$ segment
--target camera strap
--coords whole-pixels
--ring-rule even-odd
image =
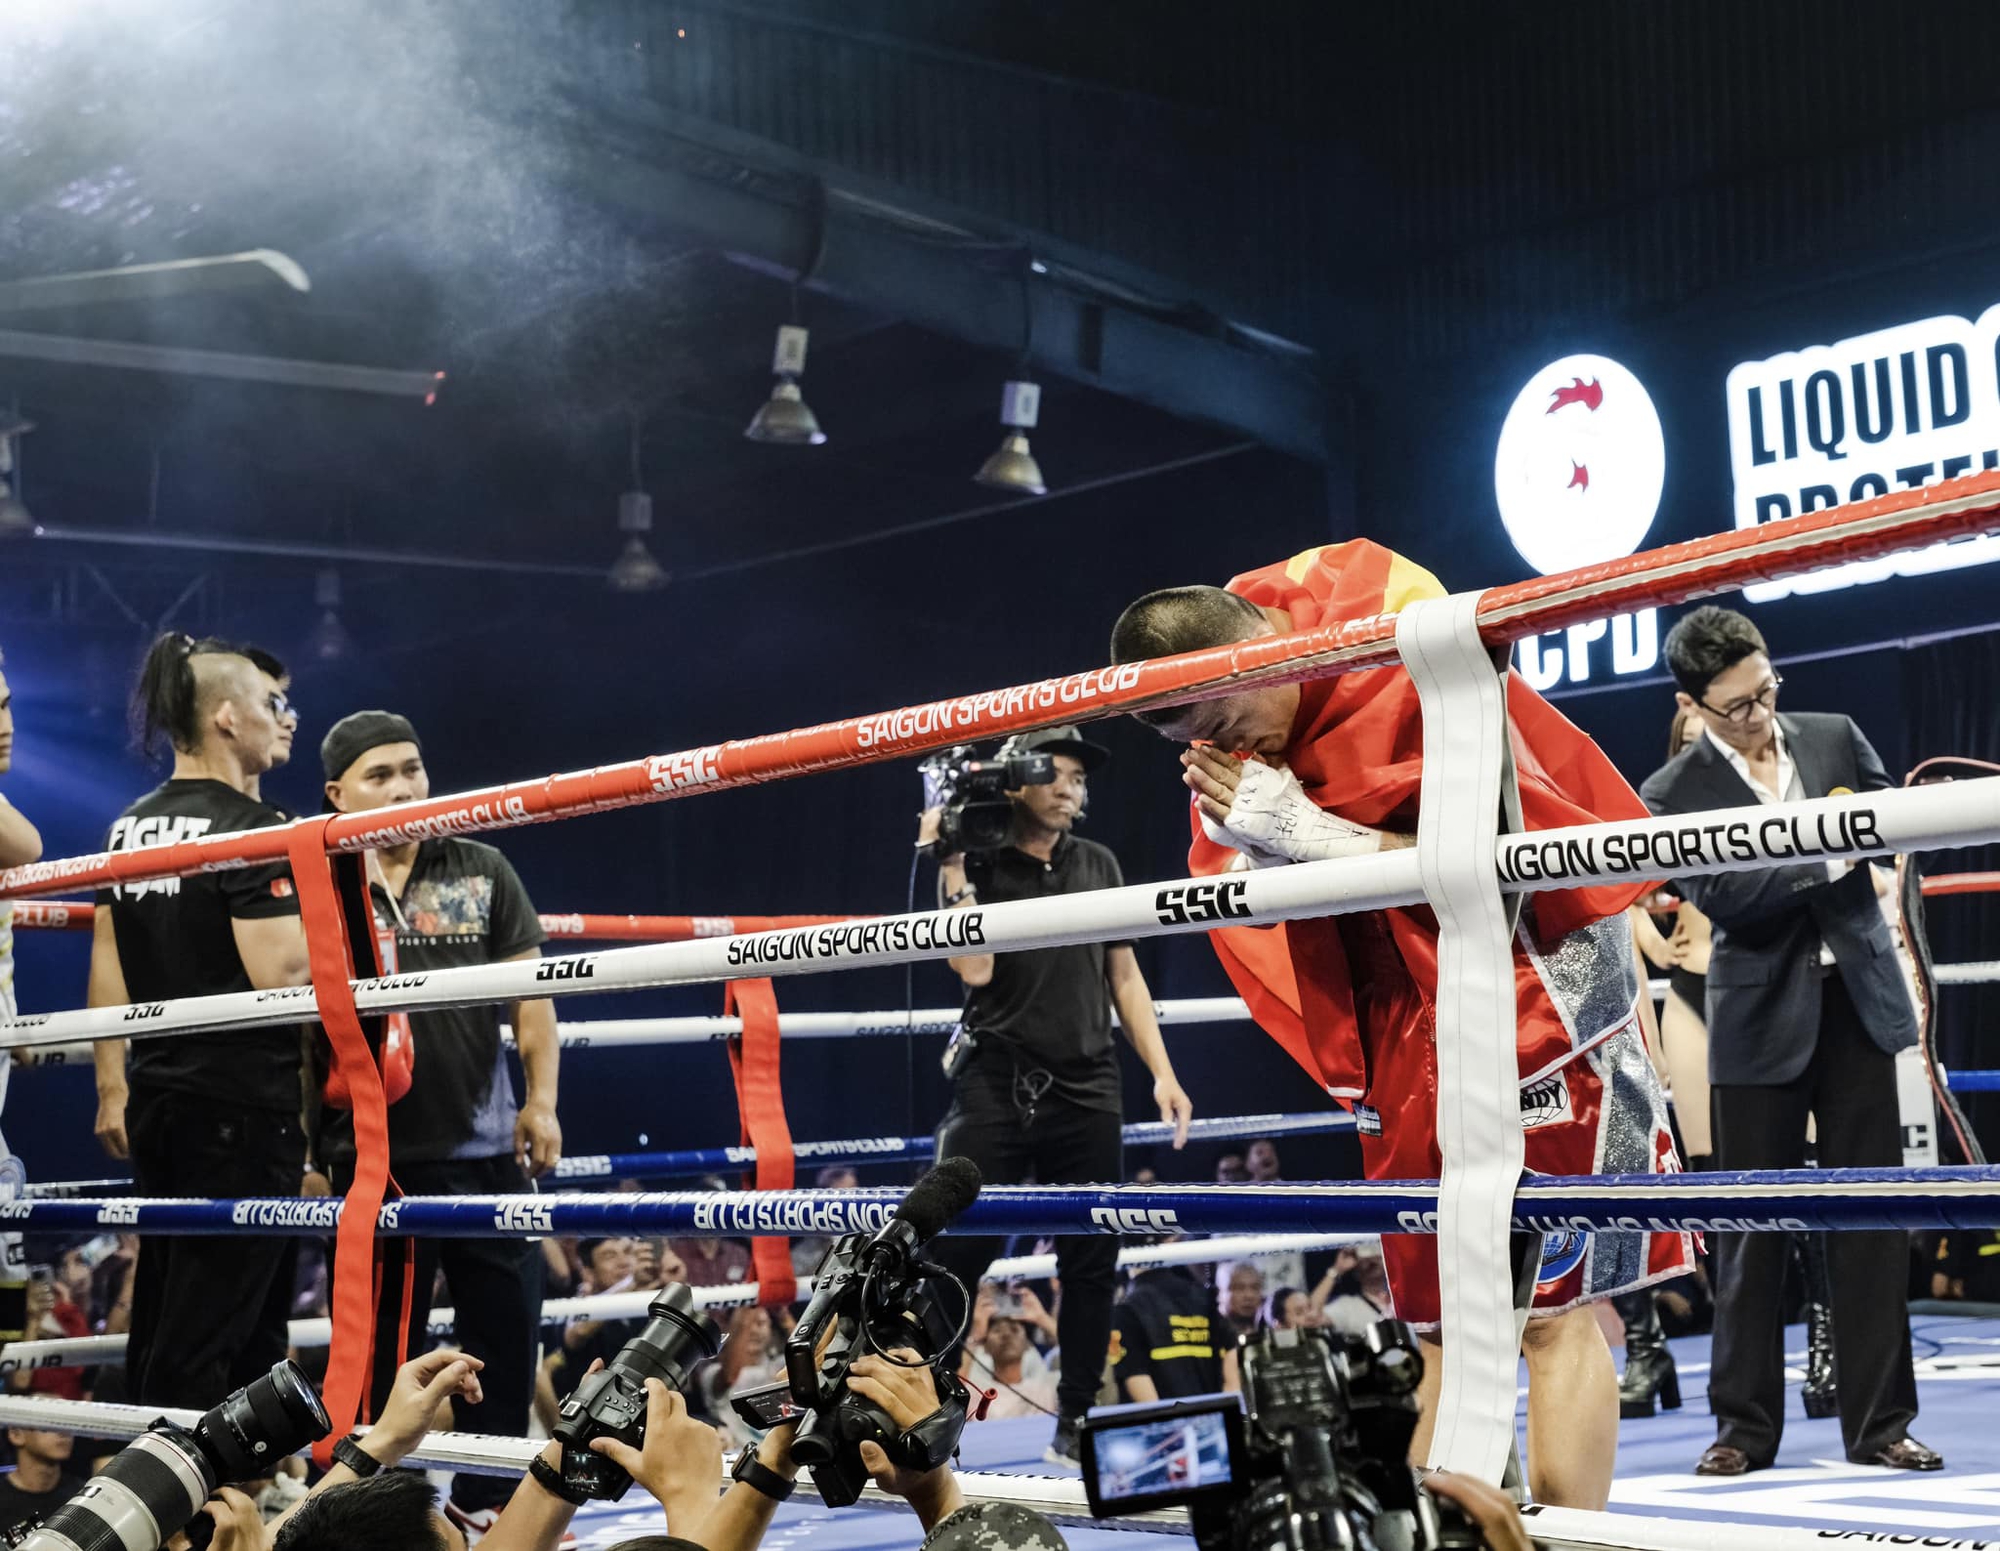
[[[757,1190],[790,1190],[795,1184],[795,1159],[781,1088],[779,1019],[772,980],[766,978],[725,983],[725,1013],[740,1016],[744,1029],[727,1043],[739,1109],[741,1140],[756,1151],[749,1182]],[[797,1291],[788,1237],[758,1236],[751,1238],[753,1268],[757,1276],[760,1304],[770,1307],[793,1302]]]

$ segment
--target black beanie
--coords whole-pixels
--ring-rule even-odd
[[[365,710],[350,714],[334,724],[322,741],[320,752],[325,779],[337,782],[359,758],[371,749],[387,744],[407,742],[422,747],[412,724],[402,716],[382,710]]]

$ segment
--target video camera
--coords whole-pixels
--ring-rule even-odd
[[[972,745],[961,745],[926,759],[918,767],[924,783],[924,808],[940,808],[939,834],[932,851],[939,857],[996,850],[1007,844],[1013,821],[1012,803],[1005,794],[1022,786],[1048,784],[1056,778],[1054,755],[1047,753],[1019,753],[988,759],[978,758]]]
[[[1083,1476],[1091,1512],[1100,1519],[1180,1504],[1188,1508],[1200,1551],[1252,1551],[1252,1547],[1337,1548],[1350,1551],[1478,1551],[1481,1533],[1457,1508],[1422,1491],[1406,1456],[1418,1418],[1417,1391],[1424,1363],[1406,1325],[1384,1320],[1359,1337],[1312,1329],[1266,1331],[1241,1346],[1242,1393],[1100,1410],[1086,1419],[1081,1436]]]
[[[156,1548],[193,1521],[217,1487],[273,1474],[274,1462],[329,1432],[332,1424],[307,1376],[293,1361],[283,1360],[262,1377],[232,1393],[187,1429],[161,1418],[117,1455],[74,1496],[43,1518],[0,1534],[0,1543],[20,1551],[92,1551],[98,1547]]]
[[[829,1507],[848,1506],[858,1498],[869,1477],[859,1455],[862,1441],[875,1441],[895,1464],[917,1471],[932,1471],[950,1460],[967,1419],[969,1392],[943,1360],[965,1328],[945,1315],[927,1280],[946,1271],[917,1258],[917,1250],[969,1207],[982,1186],[978,1168],[967,1158],[948,1158],[919,1179],[879,1235],[846,1234],[830,1248],[815,1277],[811,1301],[785,1344],[786,1377],[782,1382],[732,1397],[735,1411],[755,1428],[767,1429],[791,1418],[799,1423],[790,1449],[793,1461],[812,1470],[815,1489]],[[931,1373],[939,1408],[909,1429],[900,1428],[881,1408],[852,1392],[847,1382],[854,1360],[871,1353],[895,1362],[888,1354],[894,1347],[916,1350]]]
[[[720,1350],[720,1339],[704,1316],[695,1311],[689,1287],[677,1283],[665,1286],[649,1305],[647,1323],[602,1369],[586,1376],[563,1404],[551,1436],[562,1445],[561,1472],[565,1488],[587,1498],[614,1501],[621,1499],[631,1484],[630,1472],[589,1447],[592,1438],[609,1435],[637,1449],[643,1446],[647,1404],[645,1379],[658,1378],[675,1390],[685,1390],[688,1371]]]

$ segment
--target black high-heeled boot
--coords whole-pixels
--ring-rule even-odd
[[[1800,1259],[1805,1288],[1808,1335],[1806,1379],[1801,1396],[1806,1416],[1819,1420],[1837,1416],[1839,1410],[1832,1333],[1832,1316],[1828,1266],[1824,1237],[1818,1233],[1794,1233],[1793,1245]]]
[[[1634,1419],[1653,1416],[1656,1408],[1666,1411],[1679,1409],[1681,1401],[1677,1370],[1660,1322],[1651,1287],[1618,1296],[1613,1302],[1624,1322],[1626,1358],[1619,1386],[1621,1419]]]

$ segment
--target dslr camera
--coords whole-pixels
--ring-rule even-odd
[[[1406,1325],[1384,1320],[1359,1337],[1318,1329],[1266,1331],[1241,1346],[1242,1393],[1099,1410],[1086,1419],[1081,1437],[1083,1476],[1093,1516],[1122,1516],[1164,1506],[1186,1505],[1200,1551],[1316,1551],[1476,1551],[1483,1543],[1479,1530],[1457,1508],[1424,1492],[1406,1456],[1418,1417],[1416,1394],[1424,1363]]]
[[[72,1498],[40,1520],[0,1534],[0,1544],[23,1551],[96,1551],[100,1548],[156,1548],[194,1520],[217,1487],[273,1474],[274,1462],[329,1432],[332,1424],[308,1378],[294,1362],[284,1359],[263,1376],[231,1394],[187,1429],[161,1418],[117,1455]]]
[[[997,850],[1007,843],[1013,823],[1012,803],[1005,794],[1022,786],[1048,784],[1055,779],[1054,755],[1047,753],[1007,753],[1005,746],[998,757],[981,759],[972,745],[961,745],[926,759],[918,766],[924,785],[924,809],[940,808],[939,834],[932,851],[940,857]]]
[[[829,1507],[848,1506],[858,1498],[869,1478],[860,1456],[860,1443],[872,1440],[898,1465],[921,1472],[937,1469],[951,1459],[968,1416],[969,1391],[943,1360],[965,1324],[945,1314],[928,1280],[943,1270],[918,1258],[917,1249],[969,1206],[981,1187],[979,1171],[968,1159],[955,1156],[931,1169],[913,1186],[890,1223],[876,1236],[853,1232],[835,1242],[816,1273],[811,1300],[785,1344],[786,1379],[731,1398],[738,1415],[758,1430],[797,1421],[790,1452],[794,1462],[812,1470],[815,1489]],[[884,1358],[896,1347],[914,1350],[930,1373],[939,1407],[907,1430],[848,1386],[852,1363],[871,1352]]]
[[[656,1377],[677,1391],[684,1391],[689,1370],[720,1350],[720,1339],[706,1318],[694,1310],[692,1293],[685,1284],[668,1284],[649,1304],[646,1324],[602,1369],[585,1377],[561,1407],[551,1435],[561,1446],[561,1474],[564,1487],[580,1498],[619,1501],[632,1484],[629,1472],[589,1446],[592,1439],[609,1435],[636,1449],[643,1447],[647,1404],[645,1380]]]

